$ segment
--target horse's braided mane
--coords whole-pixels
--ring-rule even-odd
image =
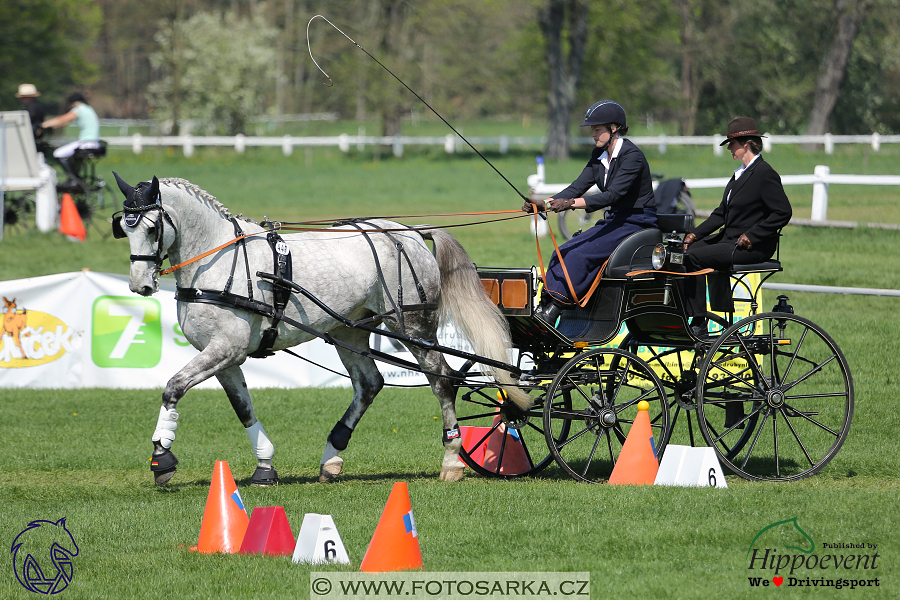
[[[199,186],[183,178],[161,178],[159,183],[169,185],[180,186],[193,193],[203,200],[209,201],[217,210],[221,214],[227,218],[233,217],[228,208],[227,208],[211,194]],[[243,217],[240,213],[236,217],[248,222],[256,223],[255,220]]]

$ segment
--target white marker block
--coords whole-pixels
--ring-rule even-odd
[[[312,513],[306,513],[297,540],[292,560],[293,563],[311,563],[315,564],[332,563],[350,564],[349,558],[331,515],[323,515]]]
[[[721,465],[713,448],[709,447],[696,447],[684,446],[669,444],[666,448],[654,484],[685,487],[713,487],[727,489],[727,485]]]

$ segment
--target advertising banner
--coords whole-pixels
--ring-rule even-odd
[[[160,291],[152,297],[142,297],[129,291],[127,276],[84,271],[0,282],[0,294],[3,298],[3,327],[0,339],[0,388],[161,388],[199,352],[183,336],[177,320],[174,279],[160,280]],[[242,367],[249,388],[349,386],[350,382],[334,348],[319,338],[293,348],[304,360],[282,353],[263,359],[248,358]],[[387,383],[410,385],[428,384],[423,375],[379,362]],[[412,362],[414,358],[398,342],[379,336],[373,336],[372,347]],[[442,344],[468,349],[451,328],[438,335]],[[213,378],[197,387],[218,387],[218,382]],[[451,366],[458,368],[463,360],[450,358]]]

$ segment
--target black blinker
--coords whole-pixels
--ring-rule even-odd
[[[112,222],[112,229],[113,235],[115,239],[121,239],[127,237],[125,232],[122,226],[122,215],[118,215],[113,217]]]

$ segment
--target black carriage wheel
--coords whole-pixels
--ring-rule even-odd
[[[460,452],[460,458],[477,473],[484,476],[510,479],[537,474],[554,460],[546,447],[542,418],[544,396],[540,396],[530,410],[524,411],[512,403],[503,401],[496,388],[471,385],[456,403],[458,421],[463,439],[463,447]],[[565,400],[558,398],[553,404],[565,407]]]
[[[664,442],[695,446],[706,444],[699,431],[699,424],[697,420],[695,395],[697,382],[697,376],[704,356],[697,353],[693,347],[663,347],[643,346],[637,343],[629,333],[622,341],[619,347],[639,356],[655,371],[667,393],[671,419],[668,438]],[[733,416],[724,404],[710,404],[707,408],[707,426],[713,431],[724,428],[723,425],[730,425],[729,419]],[[724,441],[719,441],[720,449],[728,458],[737,453],[749,441],[756,419],[754,415],[749,428],[742,426],[743,435]],[[710,324],[708,331],[710,338],[714,339],[728,328],[728,322],[718,314],[707,312],[705,316]],[[642,347],[646,348],[644,352],[639,351]],[[679,429],[679,421],[682,425]]]
[[[746,479],[761,481],[793,481],[813,475],[829,463],[846,439],[852,418],[854,401],[853,383],[847,362],[837,345],[819,326],[799,316],[782,313],[763,313],[738,321],[714,342],[702,366],[698,383],[698,414],[703,435],[707,443],[714,447],[723,466]],[[728,426],[716,429],[707,426],[706,413],[713,407],[729,406],[732,417]],[[721,451],[723,442],[727,447],[731,438],[748,436],[752,438],[740,451],[728,456]]]
[[[631,426],[638,413],[637,403],[645,399],[650,405],[649,415],[658,458],[663,454],[669,426],[669,409],[664,388],[652,369],[637,356],[616,348],[596,348],[575,356],[561,368],[551,386],[547,396],[567,398],[568,407],[560,407],[554,404],[544,407],[544,426],[548,446],[560,467],[580,482],[601,483],[609,478]]]

